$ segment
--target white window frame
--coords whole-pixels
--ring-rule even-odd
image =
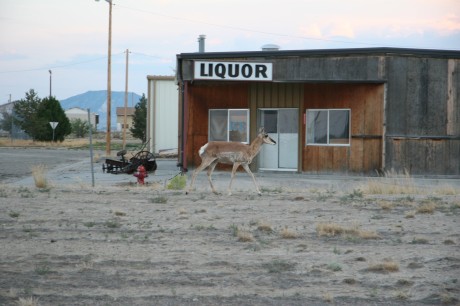
[[[330,109],[306,109],[305,114],[305,126],[306,130],[305,137],[305,145],[308,146],[342,146],[344,147],[351,146],[351,113],[351,109],[345,108],[336,109],[332,108],[328,108]],[[348,120],[349,124],[348,133],[348,143],[330,143],[329,134],[330,124],[329,119],[330,121],[330,111],[340,111],[340,110],[344,111],[348,111],[349,116]],[[319,143],[309,142],[308,139],[308,112],[310,111],[327,111],[327,132],[326,130],[327,142],[325,143]]]
[[[211,112],[214,111],[227,111],[227,137],[226,142],[232,141],[230,139],[230,128],[231,120],[230,122],[231,113],[234,111],[245,111],[246,113],[247,120],[246,131],[246,141],[241,142],[249,145],[249,141],[250,135],[249,136],[250,122],[250,113],[249,109],[209,109],[208,112],[208,141],[211,141],[210,137],[211,133]]]

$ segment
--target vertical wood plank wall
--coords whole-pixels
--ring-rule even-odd
[[[234,82],[230,83],[213,83],[199,84],[197,83],[189,85],[189,115],[186,150],[187,162],[189,166],[194,167],[198,166],[202,162],[197,152],[202,146],[208,142],[208,109],[248,108],[248,85],[245,83]]]
[[[257,132],[257,114],[259,109],[264,108],[272,108],[276,109],[289,108],[295,108],[299,109],[299,140],[298,165],[301,165],[301,142],[302,116],[301,107],[303,99],[303,84],[295,83],[252,83],[249,88],[249,105],[250,109],[251,139],[255,139]],[[256,157],[251,165],[251,170],[256,170],[258,163],[258,157]]]
[[[303,113],[306,109],[345,108],[351,109],[351,145],[346,147],[330,146],[305,146],[305,124],[302,129],[303,165],[303,172],[357,172],[366,173],[382,169],[383,108],[384,84],[304,84],[304,98]]]

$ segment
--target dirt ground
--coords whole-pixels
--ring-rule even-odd
[[[303,176],[277,180],[277,174],[256,175],[262,187],[262,196],[255,195],[250,179],[239,173],[232,196],[211,194],[204,173],[197,182],[197,190],[187,195],[181,190],[168,190],[151,176],[148,186],[141,187],[128,183],[91,187],[84,185],[61,185],[57,182],[46,189],[7,183],[0,184],[0,305],[99,305],[458,305],[460,298],[460,217],[460,180],[449,180],[432,184],[405,177],[397,179],[382,178],[358,179],[351,185],[347,179],[336,180],[326,188],[313,185]],[[228,176],[216,174],[217,188],[223,190],[228,182]]]

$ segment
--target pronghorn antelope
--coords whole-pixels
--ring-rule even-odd
[[[257,193],[261,196],[261,192],[254,176],[249,167],[249,165],[253,159],[259,152],[264,143],[273,145],[277,143],[261,128],[257,137],[252,142],[250,145],[237,142],[213,141],[206,144],[199,150],[199,154],[202,160],[201,164],[195,170],[192,176],[191,183],[189,189],[190,192],[194,185],[197,176],[199,172],[208,167],[207,174],[210,185],[213,193],[218,194],[213,185],[211,178],[212,173],[218,163],[233,164],[230,183],[228,189],[228,195],[231,195],[232,184],[236,171],[240,165],[244,168],[247,173],[252,177]]]

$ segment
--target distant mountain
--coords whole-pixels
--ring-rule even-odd
[[[62,108],[65,110],[75,107],[85,109],[89,108],[91,112],[99,115],[99,119],[98,130],[105,130],[107,121],[107,90],[101,90],[99,91],[89,91],[85,93],[73,96],[60,101]],[[124,107],[125,96],[125,92],[117,91],[112,91],[111,100],[111,122],[112,130],[114,130],[116,126],[116,107]],[[140,100],[141,96],[132,92],[128,92],[128,107],[134,107]]]

